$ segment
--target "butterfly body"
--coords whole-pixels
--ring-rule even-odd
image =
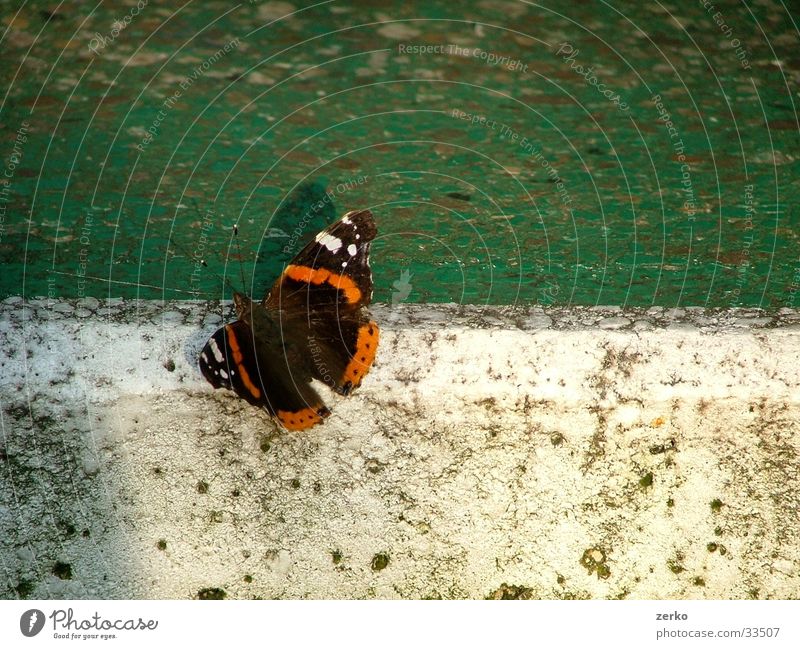
[[[237,320],[217,330],[202,350],[199,361],[201,371],[213,387],[230,389],[251,404],[264,409],[289,430],[303,430],[321,422],[331,414],[311,382],[315,378],[340,394],[347,395],[358,387],[373,363],[379,339],[379,329],[366,310],[372,296],[372,278],[369,263],[369,247],[377,232],[371,211],[350,212],[321,232],[288,265],[262,301],[257,302],[241,293],[233,293]]]

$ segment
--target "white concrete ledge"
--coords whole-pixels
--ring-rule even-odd
[[[218,303],[31,302],[10,298],[0,305],[2,436],[0,440],[0,596],[8,598],[186,598],[223,595],[232,598],[484,598],[794,598],[800,593],[800,313],[750,311],[466,308],[451,306],[375,307],[383,333],[376,365],[358,392],[347,399],[324,393],[334,415],[322,426],[303,433],[280,432],[268,417],[224,391],[213,392],[196,369],[197,350],[221,320]]]

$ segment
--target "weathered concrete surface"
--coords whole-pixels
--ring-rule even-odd
[[[219,321],[219,305],[176,303],[23,302],[12,297],[0,306],[2,433],[0,440],[0,561],[3,597],[70,598],[183,598],[222,595],[233,598],[382,598],[524,596],[539,598],[788,598],[800,596],[800,315],[796,312],[767,315],[747,312],[483,309],[444,307],[375,308],[384,333],[375,367],[360,390],[347,400],[325,393],[334,414],[323,426],[305,433],[282,433],[266,416],[226,392],[213,393],[196,370],[196,352]]]

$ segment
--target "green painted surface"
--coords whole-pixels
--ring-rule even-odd
[[[800,306],[800,225],[799,44],[797,24],[781,3],[684,2],[675,16],[663,5],[594,2],[565,7],[486,0],[478,3],[324,2],[304,10],[301,4],[200,2],[172,6],[105,3],[95,10],[74,4],[54,14],[50,2],[3,3],[2,194],[0,296],[221,297],[220,272],[240,286],[240,266],[260,293],[304,239],[291,237],[298,226],[306,238],[345,209],[371,207],[381,230],[373,252],[377,300],[487,303],[748,306]],[[198,276],[186,255],[203,246],[208,265]],[[239,221],[241,256],[231,241],[231,226]],[[315,213],[311,208],[329,190],[333,198]],[[177,242],[178,255],[166,254],[168,237]],[[423,54],[412,46],[440,46]]]

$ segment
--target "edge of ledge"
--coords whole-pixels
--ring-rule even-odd
[[[398,329],[417,327],[441,327],[447,325],[470,329],[565,330],[595,329],[639,332],[657,329],[677,329],[740,332],[755,330],[783,329],[800,331],[800,309],[783,308],[773,311],[749,308],[659,307],[572,306],[468,305],[451,303],[405,304],[375,303],[369,309],[380,325]],[[235,319],[230,302],[186,300],[177,301],[80,298],[75,299],[23,298],[19,296],[10,296],[0,302],[0,312],[16,322],[69,319],[99,319],[116,323],[148,322],[160,326],[167,324],[195,324],[206,326]]]

